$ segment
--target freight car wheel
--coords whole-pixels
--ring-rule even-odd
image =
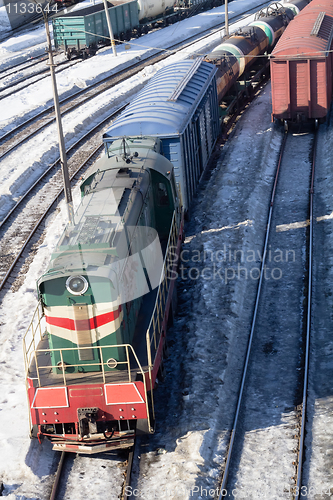
[[[284,120],[284,131],[287,132],[288,132],[288,124],[287,120]]]

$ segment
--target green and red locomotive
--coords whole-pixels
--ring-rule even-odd
[[[154,403],[153,390],[162,361],[166,330],[175,285],[176,269],[183,233],[183,208],[188,209],[215,143],[219,129],[215,67],[201,60],[178,62],[159,71],[104,135],[105,156],[98,161],[81,184],[82,199],[72,224],[67,226],[52,256],[48,269],[37,283],[40,302],[24,341],[27,387],[32,430],[40,438],[45,435],[53,441],[54,449],[96,454],[112,447],[130,446],[136,433],[154,431]]]
[[[47,272],[37,281],[41,312],[39,321],[33,320],[30,331],[32,338],[25,338],[28,394],[31,411],[31,423],[37,435],[49,437],[54,444],[54,449],[88,453],[102,452],[111,447],[129,446],[135,433],[154,431],[154,406],[152,392],[161,363],[168,315],[170,309],[174,283],[172,272],[181,243],[183,226],[181,209],[172,166],[169,160],[159,154],[160,143],[159,139],[133,138],[129,140],[115,141],[108,149],[108,154],[99,160],[81,185],[82,201],[75,215],[74,223],[67,226],[53,254]]]

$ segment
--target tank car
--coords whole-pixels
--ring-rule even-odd
[[[309,0],[296,0],[290,1],[286,0],[282,2],[284,7],[288,8],[292,10],[295,16],[299,14],[301,10],[303,10],[309,2]]]
[[[139,0],[112,0],[109,4],[109,13],[115,40],[128,41],[133,37],[137,37],[148,32],[151,28],[162,27],[177,21],[203,8],[211,8],[218,3],[218,0],[198,0],[194,2],[190,0],[165,0],[161,1]],[[75,10],[65,13],[61,13],[53,18],[53,31],[55,47],[59,50],[63,50],[69,60],[74,56],[80,56],[84,58],[95,54],[98,48],[105,45],[109,36],[109,32],[103,4],[97,4],[79,10]]]
[[[324,120],[331,105],[332,91],[332,46],[333,8],[332,3],[326,0],[313,0],[295,19],[289,26],[277,44],[271,55],[270,63],[271,69],[272,95],[272,119],[284,120],[286,124],[290,121],[299,122],[311,120]]]
[[[269,7],[257,13],[255,17],[255,21],[224,39],[223,43],[216,47],[205,59],[215,64],[218,68],[217,79],[217,84],[219,102],[231,88],[239,78],[256,60],[259,54],[263,54],[272,48],[287,26],[294,16],[292,10],[278,4],[271,4]]]
[[[38,279],[37,285],[40,304],[24,341],[25,351],[27,389],[33,432],[40,440],[44,435],[52,441],[54,449],[84,453],[99,453],[111,448],[131,446],[135,433],[151,433],[154,428],[154,402],[152,393],[162,360],[168,316],[172,305],[174,267],[182,239],[183,223],[172,163],[160,154],[160,141],[156,138],[142,137],[123,139],[108,145],[105,156],[97,162],[81,185],[82,201],[75,215],[74,223],[67,226],[53,254],[47,272]]]

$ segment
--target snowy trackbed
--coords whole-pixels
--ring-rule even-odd
[[[20,91],[37,82],[49,76],[49,68],[47,63],[45,63],[45,57],[41,59],[40,67],[36,68],[31,72],[31,68],[40,63],[38,62],[33,62],[29,65],[25,65],[21,70],[16,70],[7,74],[0,73],[0,100],[14,94],[19,90]],[[62,60],[62,61],[57,62],[56,73],[59,73],[70,67],[80,63],[80,60],[71,62]],[[15,73],[21,73],[18,75]]]
[[[0,250],[1,259],[0,268],[0,290],[4,287],[21,255],[31,240],[51,208],[56,208],[56,204],[63,193],[63,178],[58,159],[40,177],[28,191],[22,196],[0,224],[0,233],[1,237]],[[71,180],[75,179],[79,173],[82,174],[97,158],[103,149],[100,139],[101,131],[105,126],[110,125],[114,117],[124,108],[122,108],[95,126],[91,131],[69,148],[66,153],[70,155],[68,168]]]
[[[302,430],[302,400],[304,376],[305,343],[307,328],[307,314],[308,230],[311,161],[314,140],[313,133],[296,135],[292,134],[285,135],[277,170],[269,211],[265,244],[262,254],[261,276],[259,282],[240,394],[223,476],[222,488],[224,495],[233,490],[242,498],[265,498],[269,493],[278,498],[294,498],[296,481],[301,485],[302,457],[304,434]],[[301,223],[289,223],[291,214]],[[259,455],[253,452],[259,445],[263,452]],[[247,269],[242,267],[240,273],[247,274]],[[254,428],[259,432],[253,433]]]
[[[47,496],[51,500],[64,500],[76,498],[86,498],[87,490],[103,499],[106,491],[111,491],[115,498],[122,500],[126,500],[125,492],[130,482],[128,478],[131,472],[133,450],[129,449],[118,452],[111,452],[97,455],[93,457],[77,455],[65,452],[59,453],[60,459],[52,486],[51,493]]]

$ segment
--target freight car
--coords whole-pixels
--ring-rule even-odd
[[[153,27],[162,27],[182,19],[186,16],[192,15],[202,8],[211,8],[219,4],[218,0],[166,0],[162,2],[146,0],[111,0],[109,12],[114,36],[116,40],[127,41],[134,37],[138,37],[146,33]],[[54,41],[56,49],[64,51],[69,59],[73,56],[83,56],[94,55],[97,49],[107,43],[109,37],[109,33],[103,3],[57,16],[53,19],[53,27]]]
[[[85,57],[94,55],[99,47],[105,44],[109,34],[104,7],[104,4],[97,4],[75,11],[60,15],[52,20],[54,41],[56,49],[64,51],[68,59],[77,56]],[[110,4],[109,11],[114,37],[123,40],[130,39],[131,35],[139,29],[138,5],[136,0],[130,1],[115,0]]]
[[[216,67],[200,60],[179,63],[159,71],[137,98],[134,108],[127,107],[127,111],[105,135],[105,156],[97,162],[81,184],[82,201],[76,213],[74,224],[67,227],[56,248],[47,271],[37,282],[40,303],[24,340],[27,388],[32,428],[38,437],[47,436],[53,443],[54,449],[85,453],[97,453],[116,447],[130,446],[136,433],[154,431],[154,403],[153,390],[162,361],[168,317],[172,304],[176,259],[179,254],[183,231],[182,196],[186,205],[190,203],[202,171],[207,162],[218,132],[217,99],[215,81]],[[128,137],[117,138],[113,132],[126,128]],[[150,111],[150,130],[144,115],[145,102]],[[138,111],[136,120],[130,120],[130,108]],[[176,184],[176,176],[179,182],[186,182],[180,194]],[[165,132],[156,135],[157,123]],[[182,132],[175,133],[177,124]]]
[[[298,122],[313,120],[324,120],[329,110],[332,97],[332,56],[333,18],[333,7],[332,2],[325,0],[313,0],[290,24],[272,52],[270,61],[272,89],[272,119],[284,120],[286,128],[289,121]]]
[[[115,121],[103,136],[104,142],[107,150],[113,140],[118,140],[123,136],[134,137],[138,134],[145,136],[153,136],[161,140],[161,153],[171,161],[174,167],[176,180],[180,187],[183,207],[187,211],[196,190],[197,185],[211,155],[219,130],[219,123],[216,81],[216,67],[199,58],[195,60],[186,60],[164,68],[157,72],[147,85]]]
[[[297,12],[303,8],[308,3],[304,0],[296,0],[292,3],[288,2],[287,6],[279,3],[274,3],[257,13],[253,22],[249,25],[239,30],[226,39],[209,54],[204,59],[215,64],[218,68],[217,81],[218,98],[220,102],[241,76],[258,60],[257,56],[271,50]]]

